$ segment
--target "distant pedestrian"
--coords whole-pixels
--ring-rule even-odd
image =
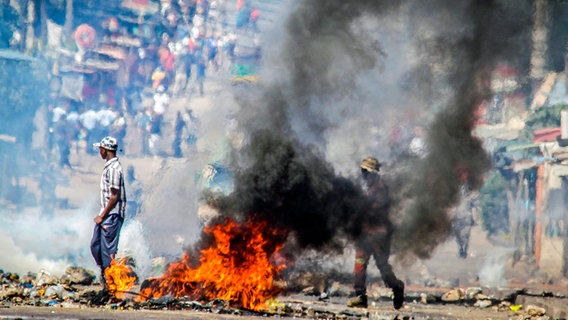
[[[161,146],[161,133],[162,135],[161,124],[162,122],[160,117],[159,117],[154,113],[152,113],[150,118],[149,125],[148,148],[150,155],[157,156],[162,153]]]
[[[55,123],[55,141],[58,149],[59,157],[59,167],[62,168],[68,167],[66,168],[72,169],[69,157],[70,157],[71,143],[73,136],[74,131],[72,127],[67,120],[66,115],[62,115],[60,119]]]
[[[459,188],[459,193],[458,204],[451,210],[452,218],[452,227],[458,246],[458,257],[465,259],[468,257],[468,252],[471,230],[474,224],[473,213],[473,207],[474,195],[471,190],[470,185],[470,181],[469,170],[463,165],[458,165],[456,171],[460,185]]]
[[[235,52],[237,38],[235,33],[231,32],[225,35],[225,47],[226,53],[229,58],[232,62],[235,54]]]
[[[161,126],[161,123],[169,107],[170,101],[170,97],[166,90],[164,86],[160,85],[157,89],[153,96],[153,102],[154,100],[153,108],[153,112],[159,125]]]
[[[126,178],[126,184],[129,190],[129,195],[127,203],[126,214],[125,220],[128,221],[136,217],[141,210],[142,194],[142,186],[140,182],[136,177],[134,167],[131,165],[127,167]]]
[[[185,138],[189,153],[193,154],[197,152],[197,143],[199,132],[201,129],[201,122],[199,118],[194,114],[192,109],[187,109],[185,114],[182,117],[186,123],[187,131],[187,137]]]
[[[166,73],[163,68],[159,66],[152,73],[151,77],[152,83],[152,87],[153,89],[157,89],[160,85],[166,85],[167,80],[165,80],[166,78]]]
[[[150,134],[149,147],[151,155],[157,155],[162,152],[160,139],[161,141],[162,128],[164,120],[164,116],[169,108],[170,98],[169,94],[165,90],[164,86],[159,86],[156,92],[153,97],[154,102],[150,122]]]
[[[197,68],[196,73],[196,79],[199,91],[200,96],[204,96],[204,83],[206,66],[206,62],[203,56],[200,55],[197,59],[196,66]]]
[[[212,35],[207,39],[206,43],[207,55],[207,63],[213,66],[215,71],[219,70],[218,69],[217,59],[218,47],[218,42],[216,38]]]
[[[182,141],[183,141],[182,137],[184,129],[188,130],[187,129],[187,125],[182,116],[181,112],[177,111],[176,119],[174,127],[174,140],[172,146],[173,152],[173,156],[177,158],[181,158],[183,156],[182,147]]]
[[[136,124],[139,134],[141,141],[141,153],[145,156],[150,155],[149,145],[149,141],[151,125],[151,108],[148,107],[144,112],[139,112],[136,118]]]

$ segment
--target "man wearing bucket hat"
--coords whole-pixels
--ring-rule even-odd
[[[393,304],[395,309],[401,309],[404,299],[404,283],[396,277],[388,261],[390,254],[390,250],[393,226],[389,219],[388,214],[390,203],[388,188],[382,179],[379,173],[381,165],[379,161],[373,157],[368,157],[362,160],[360,166],[366,192],[371,202],[371,211],[361,234],[355,243],[355,261],[354,270],[355,280],[354,285],[355,297],[348,301],[348,307],[367,307],[366,283],[367,267],[370,258],[372,255],[386,285],[393,290],[394,297]]]
[[[97,264],[101,269],[101,283],[106,289],[106,281],[104,275],[104,271],[115,257],[117,251],[120,232],[124,220],[126,205],[126,194],[124,186],[124,177],[122,167],[116,156],[118,145],[117,140],[113,137],[107,136],[98,143],[94,143],[94,147],[98,147],[101,158],[106,161],[102,174],[100,182],[100,210],[98,215],[94,219],[95,225],[93,235],[91,242],[91,252]]]

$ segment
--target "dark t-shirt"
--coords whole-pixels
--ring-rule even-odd
[[[388,225],[388,211],[390,206],[391,200],[389,194],[389,190],[387,185],[382,179],[378,178],[369,182],[367,185],[366,191],[369,198],[370,204],[370,211],[368,217],[368,223],[371,225]]]

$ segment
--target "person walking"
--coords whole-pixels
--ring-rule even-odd
[[[55,140],[59,154],[59,167],[63,169],[63,168],[67,168],[72,169],[72,166],[70,162],[71,142],[73,138],[73,128],[67,120],[67,116],[64,114],[55,124]]]
[[[106,290],[106,280],[104,274],[105,269],[109,267],[117,252],[120,232],[124,221],[126,206],[126,196],[124,178],[122,167],[116,154],[118,146],[117,140],[113,137],[107,136],[100,141],[100,143],[95,143],[93,147],[98,147],[101,158],[106,161],[101,177],[100,184],[100,210],[98,215],[94,219],[95,225],[90,247],[91,251],[96,263],[101,268],[101,283]]]
[[[460,185],[458,191],[458,203],[449,211],[452,216],[452,229],[458,245],[458,257],[465,259],[468,257],[468,250],[471,232],[472,228],[475,223],[473,216],[473,211],[475,207],[475,202],[477,197],[477,193],[471,190],[471,181],[469,169],[465,165],[461,164],[456,167],[456,174]]]
[[[174,127],[174,140],[172,144],[173,154],[174,158],[182,158],[183,156],[182,145],[182,137],[184,129],[188,130],[187,129],[187,125],[182,116],[181,111],[177,111],[176,119]]]
[[[196,66],[196,80],[200,96],[204,96],[204,83],[206,68],[206,62],[205,58],[201,55],[197,57]]]
[[[361,162],[360,166],[365,186],[365,190],[371,202],[371,211],[361,234],[355,243],[355,258],[354,271],[355,279],[354,283],[355,297],[348,301],[348,306],[366,308],[367,306],[366,284],[367,268],[370,257],[373,256],[376,264],[386,285],[392,289],[394,295],[393,304],[395,309],[401,309],[404,299],[404,283],[396,277],[388,261],[390,254],[391,241],[393,230],[393,226],[389,219],[388,214],[390,203],[390,199],[387,186],[381,178],[379,172],[381,165],[379,161],[373,157],[367,157]]]
[[[138,113],[135,119],[141,143],[141,153],[143,156],[147,156],[151,155],[149,146],[151,131],[152,111],[151,107],[147,107],[146,109]]]
[[[128,165],[126,172],[126,183],[129,187],[129,199],[127,202],[127,207],[125,220],[130,221],[134,219],[141,211],[142,199],[142,194],[143,188],[141,182],[136,178],[134,166]]]

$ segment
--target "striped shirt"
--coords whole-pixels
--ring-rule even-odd
[[[100,194],[100,200],[101,210],[105,208],[111,196],[111,188],[119,190],[118,197],[118,201],[116,205],[109,214],[120,214],[123,218],[125,217],[126,201],[126,194],[124,184],[124,177],[122,167],[116,156],[106,162],[102,174],[100,184],[101,193]]]

